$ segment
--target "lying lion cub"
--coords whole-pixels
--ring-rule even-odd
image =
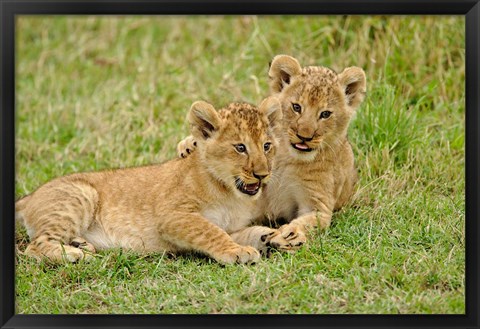
[[[266,99],[258,108],[245,103],[233,103],[217,112],[212,105],[202,101],[193,103],[187,118],[197,143],[197,151],[186,159],[176,159],[160,165],[74,174],[52,180],[39,188],[34,192],[16,202],[16,217],[26,226],[31,242],[24,253],[38,258],[45,257],[57,262],[65,259],[72,262],[88,257],[97,249],[121,247],[141,252],[150,251],[165,251],[174,252],[190,250],[199,251],[222,263],[248,263],[257,261],[260,257],[258,249],[265,248],[271,238],[278,235],[278,231],[267,227],[255,226],[246,227],[258,216],[256,203],[270,175],[277,142],[273,131],[282,118],[280,105],[276,99]]]

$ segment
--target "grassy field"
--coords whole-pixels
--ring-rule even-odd
[[[52,178],[74,172],[157,163],[174,158],[176,143],[188,134],[184,119],[191,102],[202,98],[219,106],[236,99],[257,103],[268,94],[267,75],[268,63],[274,55],[283,53],[295,56],[303,64],[321,64],[339,71],[350,65],[362,66],[367,73],[368,95],[349,130],[361,176],[352,204],[335,214],[332,227],[311,237],[308,244],[294,255],[277,253],[253,266],[221,266],[207,258],[194,254],[176,257],[162,254],[139,255],[120,250],[102,252],[90,263],[55,265],[35,262],[21,254],[28,240],[23,229],[17,229],[18,255],[16,262],[16,301],[18,313],[465,313],[465,271],[464,80],[464,17],[194,17],[25,17],[17,20],[17,55],[16,197],[25,195]]]

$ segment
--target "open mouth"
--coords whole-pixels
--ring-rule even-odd
[[[312,148],[308,147],[308,145],[302,142],[303,143],[291,143],[292,147],[302,152],[309,152],[313,150]]]
[[[249,195],[253,195],[257,194],[260,189],[261,185],[260,182],[258,182],[250,184],[245,184],[240,178],[236,178],[235,180],[235,184],[238,190],[245,194]]]

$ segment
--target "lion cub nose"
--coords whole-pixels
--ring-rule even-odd
[[[256,178],[260,181],[264,179],[264,178],[268,176],[268,174],[258,174],[254,172],[253,175]]]
[[[304,137],[298,134],[296,134],[297,137],[304,142],[308,142],[312,140],[313,139],[313,135],[312,137]]]

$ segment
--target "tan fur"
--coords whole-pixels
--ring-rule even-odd
[[[274,180],[275,184],[270,184],[264,195],[265,207],[270,219],[284,218],[291,223],[280,227],[283,237],[293,242],[300,243],[305,241],[305,232],[313,227],[327,228],[330,224],[333,211],[341,208],[352,196],[357,178],[357,173],[354,163],[353,151],[347,137],[348,125],[357,108],[363,100],[366,90],[366,78],[363,70],[357,67],[351,67],[338,74],[328,68],[317,66],[301,67],[297,60],[289,56],[279,55],[274,58],[269,69],[270,87],[271,91],[282,103],[284,131],[276,158],[277,165],[273,174],[279,178]],[[299,143],[312,151],[307,152],[293,148]],[[332,112],[328,118],[320,118],[323,111]],[[295,112],[292,104],[301,105],[300,113]]]
[[[272,174],[273,179],[266,189],[261,201],[264,212],[271,226],[283,221],[290,223],[280,227],[281,237],[290,243],[289,251],[303,244],[306,240],[306,231],[314,227],[327,228],[330,224],[333,211],[339,209],[347,203],[353,194],[357,176],[352,148],[346,135],[349,123],[356,110],[363,100],[366,92],[366,79],[364,71],[357,67],[348,67],[340,75],[327,68],[319,66],[302,67],[295,58],[285,55],[278,55],[273,59],[269,71],[271,93],[282,103],[283,119],[280,142]],[[178,144],[178,155],[184,157],[193,152],[195,138],[190,136]],[[300,143],[312,150],[306,153],[291,146]],[[293,111],[292,103],[302,106],[299,114]],[[320,118],[322,111],[331,111],[329,118]]]
[[[140,252],[155,251],[179,252],[186,250],[199,251],[222,263],[248,263],[257,261],[259,257],[258,249],[265,248],[273,237],[279,238],[278,231],[266,227],[248,226],[253,218],[259,216],[258,200],[269,178],[277,145],[274,131],[281,121],[281,112],[279,102],[271,98],[263,102],[258,108],[244,103],[234,103],[217,112],[209,103],[197,102],[193,104],[188,115],[191,131],[196,141],[197,151],[186,159],[177,159],[159,165],[86,173],[73,174],[50,181],[16,203],[17,219],[26,226],[31,241],[26,250],[26,254],[39,258],[46,257],[54,261],[68,260],[73,262],[84,258],[99,249],[122,247]],[[236,186],[243,184],[235,178],[239,178],[246,184],[261,183],[258,194],[252,196],[241,192]],[[239,153],[233,145],[243,143],[247,148],[247,153]],[[266,153],[263,146],[268,142],[272,143],[271,149]]]

